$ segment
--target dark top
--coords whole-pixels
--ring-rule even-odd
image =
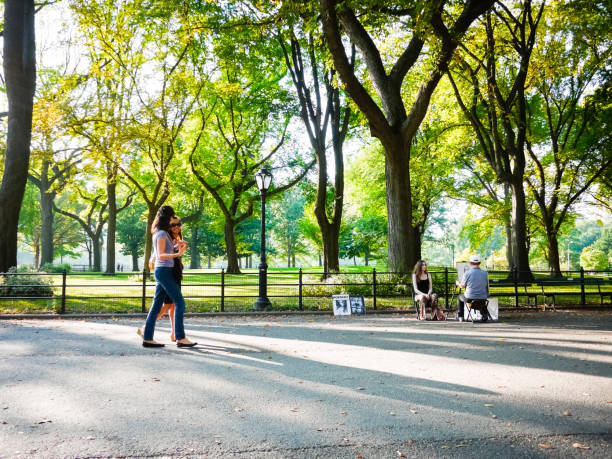
[[[424,293],[427,293],[429,290],[429,280],[428,278],[423,280],[418,278],[417,283],[418,290]]]

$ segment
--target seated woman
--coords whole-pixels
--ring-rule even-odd
[[[412,276],[413,288],[415,296],[415,301],[419,304],[418,312],[420,320],[426,320],[426,308],[429,307],[432,309],[431,320],[444,320],[445,317],[438,305],[438,295],[433,292],[433,284],[431,276],[427,270],[427,264],[422,259],[416,263]]]

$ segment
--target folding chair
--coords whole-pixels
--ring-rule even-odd
[[[473,324],[474,322],[473,310],[476,310],[480,312],[484,320],[486,314],[488,314],[488,303],[489,303],[487,299],[472,299],[471,302],[466,302],[465,307],[467,311],[468,316],[466,320],[471,320]]]

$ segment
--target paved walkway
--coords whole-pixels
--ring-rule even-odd
[[[190,318],[185,322],[189,336],[202,344],[191,351],[170,346],[159,350],[143,349],[135,332],[140,319],[34,320],[0,320],[0,458],[107,457],[371,458],[424,457],[612,457],[612,312],[593,312],[545,312],[507,315],[500,323],[481,324],[422,322],[403,316],[375,316],[335,319],[329,316],[303,316]],[[169,343],[167,321],[159,321],[157,339]]]

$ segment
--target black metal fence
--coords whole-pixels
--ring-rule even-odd
[[[154,297],[155,283],[151,275],[144,272],[118,273],[113,276],[104,276],[100,273],[55,273],[13,272],[0,274],[0,314],[31,313],[129,313],[146,312]],[[274,310],[330,310],[332,306],[331,297],[337,293],[364,297],[366,309],[381,310],[414,311],[411,274],[372,271],[334,273],[329,275],[300,269],[299,271],[269,271],[268,276],[268,295]],[[498,298],[500,307],[515,308],[547,305],[609,305],[612,301],[612,271],[589,271],[581,270],[563,272],[561,277],[551,277],[549,272],[533,272],[529,279],[514,271],[489,271],[491,296]],[[187,302],[187,312],[250,311],[258,293],[258,272],[229,274],[223,270],[215,272],[185,271],[181,290]],[[431,271],[435,292],[440,296],[440,302],[448,309],[454,309],[456,270],[447,269]]]

